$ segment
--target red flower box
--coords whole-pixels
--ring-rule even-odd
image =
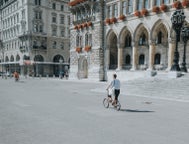
[[[110,24],[110,19],[108,18],[106,18],[105,22],[106,24]]]
[[[182,6],[184,7],[188,7],[189,5],[189,0],[182,0]]]
[[[121,20],[123,20],[127,17],[124,15],[120,15],[119,18]]]
[[[91,21],[87,23],[88,28],[90,26],[92,26],[92,22]]]
[[[148,10],[144,8],[141,10],[141,15],[144,16],[146,16],[148,14]]]
[[[152,8],[152,12],[158,13],[160,10],[161,9],[157,6],[155,6]]]
[[[91,50],[91,46],[85,46],[84,50],[87,52]]]
[[[165,12],[166,10],[167,12],[167,5],[163,4],[160,6],[160,10]]]
[[[114,17],[110,19],[110,23],[116,23],[117,21],[118,20]]]
[[[87,27],[88,26],[87,23],[83,23],[82,25],[83,27]]]
[[[81,29],[82,27],[82,25],[78,25],[78,29]]]
[[[78,29],[78,26],[76,25],[75,24],[74,29]]]
[[[80,53],[82,50],[82,48],[81,47],[77,47],[76,50],[76,52]]]
[[[181,2],[179,1],[175,1],[172,5],[172,7],[178,9],[182,8]]]
[[[86,1],[87,0],[75,0],[68,3],[69,6],[74,6],[80,3],[82,3]]]
[[[141,15],[140,11],[135,11],[134,14],[137,18],[138,17]]]

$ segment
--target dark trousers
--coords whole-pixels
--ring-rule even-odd
[[[120,89],[115,89],[114,93],[115,91],[115,100],[118,100],[118,97],[120,93]]]

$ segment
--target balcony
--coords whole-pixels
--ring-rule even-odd
[[[47,46],[41,45],[42,46],[33,45],[32,48],[33,51],[42,51],[40,50],[44,51],[42,50],[46,51],[47,50]]]
[[[74,26],[75,25],[79,24],[90,21],[95,21],[95,16],[89,16],[91,17],[88,16],[86,17],[85,17],[80,20],[73,21]]]

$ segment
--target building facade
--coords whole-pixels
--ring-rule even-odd
[[[11,73],[16,70],[22,74],[32,74],[38,76],[55,75],[59,75],[60,71],[68,70],[70,56],[69,58],[69,34],[70,14],[68,6],[68,1],[64,0],[2,0],[1,2],[0,9],[1,13],[0,14],[1,19],[0,20],[1,29],[0,30],[2,47],[1,48],[1,69],[4,69],[4,71]]]
[[[104,6],[104,11],[102,10],[95,11],[95,20],[91,28],[93,32],[91,37],[93,38],[92,41],[91,49],[88,53],[79,51],[73,49],[78,46],[75,40],[78,34],[82,35],[83,41],[84,42],[85,28],[76,28],[82,24],[73,23],[71,29],[71,35],[75,39],[71,43],[71,66],[76,67],[72,69],[74,73],[79,73],[81,68],[85,68],[85,77],[92,78],[92,73],[99,73],[101,70],[99,65],[102,57],[98,51],[99,56],[93,53],[102,46],[101,39],[102,32],[97,27],[96,23],[100,24],[104,23],[105,35],[104,39],[105,43],[104,48],[104,71],[113,70],[170,70],[173,62],[176,40],[176,36],[171,24],[171,16],[176,9],[182,9],[186,17],[185,20],[185,24],[188,25],[189,15],[188,7],[189,5],[189,0],[106,0]],[[72,21],[85,21],[85,16],[88,13],[85,7],[86,3],[93,3],[98,2],[99,4],[104,0],[98,1],[92,0],[84,1],[75,0],[70,2],[70,7],[76,11],[72,11],[73,16]],[[181,65],[183,54],[183,43],[181,39],[179,43],[179,49],[180,57],[179,62]],[[188,68],[189,58],[189,50],[186,53],[186,62]],[[93,65],[98,65],[97,71],[93,71]],[[82,54],[85,62],[79,61]],[[101,12],[106,14],[102,22],[103,14],[100,14]],[[93,7],[89,10],[93,12]],[[85,8],[77,8],[82,6]],[[87,65],[88,69],[84,66]]]

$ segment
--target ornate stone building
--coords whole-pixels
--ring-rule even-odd
[[[72,14],[71,35],[71,43],[70,56],[71,60],[70,69],[70,77],[77,78],[75,77],[82,78],[96,78],[102,80],[104,79],[103,63],[103,49],[102,49],[104,42],[104,37],[105,33],[104,28],[104,13],[104,6],[102,5],[106,4],[102,1],[102,2],[94,0],[74,0],[69,3]]]
[[[177,9],[182,9],[186,17],[185,22],[188,26],[189,14],[188,8],[189,4],[189,0],[115,0],[106,0],[104,5],[100,5],[104,0],[75,0],[70,2],[71,11],[73,15],[72,19],[73,23],[71,26],[71,62],[72,72],[76,74],[85,73],[81,77],[92,78],[94,74],[98,75],[104,68],[104,72],[111,70],[163,70],[170,70],[173,61],[175,46],[175,33],[172,28],[171,17],[173,12]],[[90,44],[90,51],[86,52],[85,50],[86,42],[86,33],[91,33],[92,40]],[[104,39],[105,43],[103,56],[99,48],[103,46],[102,38],[103,32],[100,26],[104,22],[105,35]],[[182,62],[183,48],[183,42],[179,42],[180,63]],[[88,22],[88,15],[91,19],[92,25],[91,27],[84,27],[85,23]],[[186,62],[188,68],[189,58],[189,51],[186,52],[187,57]],[[102,55],[104,59],[103,67],[101,70],[101,67]],[[76,47],[82,48],[82,51],[77,51]],[[76,41],[80,39],[80,44]],[[103,17],[103,13],[105,13],[105,17]]]
[[[1,27],[0,31],[3,47],[1,47],[1,69],[3,68],[8,72],[12,73],[16,70],[23,74],[35,74],[36,76],[43,75],[41,76],[52,75],[58,75],[60,71],[67,70],[69,65],[69,46],[70,48],[69,39],[69,34],[70,14],[67,0],[2,0],[0,5],[1,17],[0,23]]]

